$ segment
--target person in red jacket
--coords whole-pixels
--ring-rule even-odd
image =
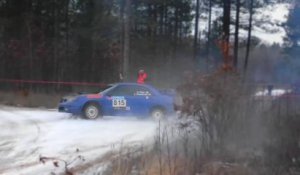
[[[139,70],[138,74],[137,83],[142,84],[144,84],[147,78],[147,75],[144,70]]]

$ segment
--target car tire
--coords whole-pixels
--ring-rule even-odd
[[[156,108],[152,110],[151,113],[151,118],[156,121],[163,120],[165,119],[165,113],[163,109],[159,108]]]
[[[90,103],[86,104],[83,110],[83,114],[84,118],[89,119],[91,120],[96,119],[99,117],[102,117],[101,111],[99,105],[98,105],[95,103]]]

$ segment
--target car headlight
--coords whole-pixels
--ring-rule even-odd
[[[64,97],[59,101],[64,102],[71,102],[76,100],[77,98],[77,96],[68,96]]]

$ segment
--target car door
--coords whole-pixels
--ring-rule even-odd
[[[127,100],[130,105],[130,110],[133,115],[138,116],[148,116],[150,112],[150,109],[152,105],[152,99],[153,95],[152,91],[148,88],[144,86],[138,85],[132,85],[131,90],[132,92],[131,96],[128,96],[128,100]]]
[[[110,109],[110,111],[111,115],[118,116],[126,116],[131,114],[131,105],[132,105],[129,100],[128,102],[130,95],[131,97],[133,93],[132,90],[129,85],[119,85],[110,91],[106,93],[106,97],[108,101],[108,106],[106,107]]]

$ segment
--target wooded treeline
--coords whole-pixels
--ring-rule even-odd
[[[122,68],[124,40],[124,30],[125,16],[128,15],[130,20],[130,66],[135,73],[138,67],[148,67],[155,62],[165,63],[167,61],[157,57],[158,52],[163,52],[169,54],[181,49],[180,44],[185,39],[190,38],[190,29],[192,18],[192,0],[161,0],[153,1],[149,0],[139,1],[130,1],[130,14],[126,14],[125,7],[125,0],[122,1],[118,0],[113,1],[109,0],[51,0],[47,1],[35,0],[28,0],[20,1],[16,0],[4,1],[0,1],[0,21],[1,77],[5,78],[72,81],[85,81],[108,82],[117,81],[119,73],[123,71]]]
[[[113,63],[113,42],[117,41],[120,30],[118,27],[118,17],[113,15],[115,8],[113,3],[109,1],[94,1],[90,0],[86,1],[56,0],[45,1],[35,0],[26,0],[22,1],[14,0],[1,2],[1,41],[2,59],[1,77],[20,79],[27,79],[75,81],[101,81],[105,72]]]
[[[212,48],[217,48],[216,39],[222,43],[218,49],[221,54],[219,60],[224,60],[234,68],[238,65],[238,57],[246,57],[238,55],[239,41],[238,35],[239,27],[239,10],[235,10],[236,21],[231,20],[232,9],[240,9],[240,6],[247,8],[252,15],[254,0],[247,1],[235,0],[222,1],[216,0],[49,0],[45,1],[39,0],[0,0],[0,78],[40,80],[100,82],[114,82],[119,80],[119,74],[128,71],[128,79],[134,79],[138,68],[146,69],[154,80],[158,77],[163,80],[176,72],[179,76],[181,70],[197,68],[198,65],[208,58]],[[200,6],[206,6],[205,13],[209,14],[208,27],[207,33],[198,34],[198,19]],[[211,8],[217,4],[223,7],[223,16],[219,21],[222,25],[221,29],[211,21]],[[247,66],[251,37],[251,16],[250,14],[246,62],[244,64],[244,70]],[[235,38],[234,43],[229,43],[229,37],[233,33]],[[201,42],[198,35],[206,35],[207,40]],[[236,24],[235,31],[230,31],[230,25]],[[230,44],[234,47],[234,52],[228,49]],[[126,63],[124,68],[124,60],[127,56]]]

